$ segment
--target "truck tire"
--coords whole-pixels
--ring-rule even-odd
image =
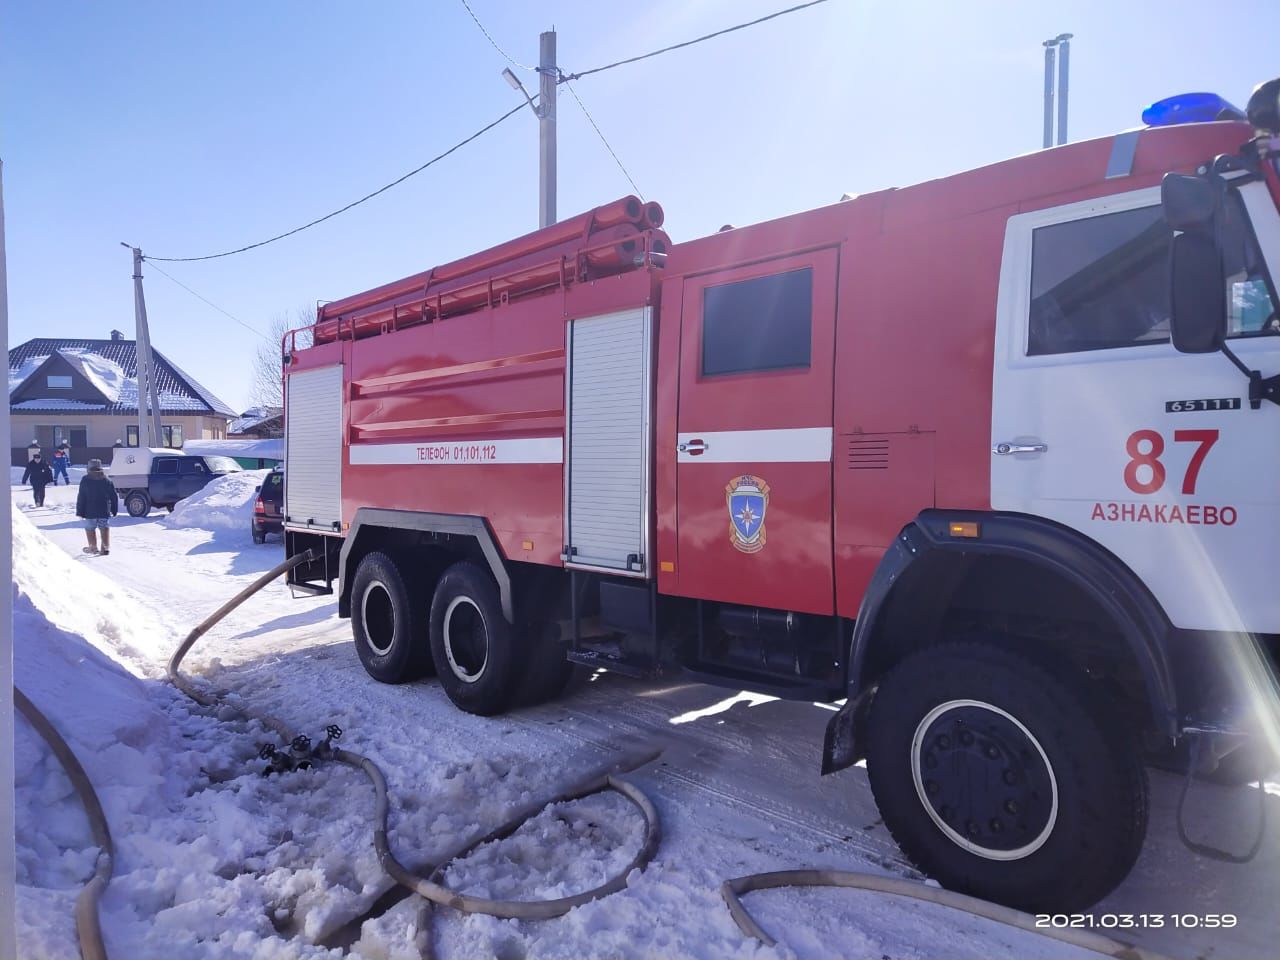
[[[456,707],[470,713],[487,716],[503,712],[512,705],[519,690],[524,664],[511,625],[504,617],[496,585],[488,573],[473,563],[464,560],[447,568],[437,583],[430,611],[430,639],[432,656],[441,685]]]
[[[966,642],[930,647],[912,655],[890,670],[876,691],[869,714],[867,766],[871,787],[886,826],[903,851],[919,868],[948,888],[1030,912],[1071,912],[1087,909],[1122,881],[1138,857],[1147,824],[1147,781],[1135,736],[1107,704],[1025,656],[991,644]]]
[[[528,647],[526,665],[514,705],[524,707],[535,706],[557,699],[564,691],[573,675],[574,664],[566,659],[566,647],[561,639],[559,625],[555,623],[538,622],[529,626],[527,631]]]
[[[430,671],[430,660],[426,634],[426,604],[421,591],[411,590],[404,580],[401,569],[388,554],[372,551],[360,561],[352,582],[351,623],[356,650],[363,666],[370,676],[383,683],[396,684],[418,679]]]
[[[129,492],[125,499],[125,508],[129,515],[136,518],[146,516],[151,512],[152,503],[147,493],[139,490]]]

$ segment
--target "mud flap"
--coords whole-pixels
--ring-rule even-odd
[[[825,730],[821,774],[826,775],[851,766],[866,756],[866,725],[870,704],[876,688],[872,687],[864,690],[855,698],[846,702],[830,720]]]

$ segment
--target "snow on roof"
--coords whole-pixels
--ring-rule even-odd
[[[10,395],[30,377],[33,372],[49,358],[49,354],[31,356],[24,359],[16,366],[10,366],[8,376],[8,390]]]
[[[13,410],[42,411],[58,410],[81,411],[104,411],[108,408],[106,404],[63,398],[51,398],[27,400],[11,405]]]
[[[102,392],[108,401],[106,413],[133,413],[138,408],[137,360],[136,342],[122,339],[102,340],[58,338],[35,338],[9,350],[9,383],[10,395],[55,353],[61,355]],[[204,413],[234,419],[237,413],[157,350],[153,350],[161,409],[165,413]],[[38,409],[59,410],[56,405],[42,401]]]
[[[234,434],[246,432],[264,423],[282,416],[283,410],[278,407],[274,408],[258,406],[247,410],[229,424],[228,433]]]
[[[270,459],[283,460],[285,455],[283,438],[264,439],[189,440],[184,443],[183,452],[188,454]]]
[[[112,403],[119,402],[124,385],[128,379],[122,367],[112,360],[83,348],[64,348],[56,351],[66,359],[97,389]]]

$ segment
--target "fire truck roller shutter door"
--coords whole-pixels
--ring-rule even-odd
[[[287,374],[286,381],[286,407],[285,428],[286,462],[284,513],[286,527],[331,532],[341,528],[342,426],[343,418],[343,376],[341,364]]]

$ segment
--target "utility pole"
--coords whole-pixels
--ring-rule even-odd
[[[158,391],[152,352],[150,343],[143,286],[142,268],[143,256],[140,248],[130,246],[133,253],[137,368],[136,372],[138,400],[139,446],[161,446],[163,439]],[[149,404],[151,412],[151,424],[148,430],[147,409]],[[121,246],[130,247],[127,243],[122,242]]]
[[[539,227],[544,228],[555,223],[557,203],[556,192],[557,183],[556,106],[559,72],[556,62],[556,34],[554,29],[540,34],[540,61],[537,70],[540,76],[539,100],[536,104],[520,80],[510,68],[503,68],[502,75],[512,88],[523,94],[539,123],[540,140],[539,147],[540,172],[539,207]]]
[[[16,887],[16,864],[14,838],[15,824],[13,726],[12,722],[5,724],[0,745],[0,956],[17,956],[15,917]],[[0,630],[0,710],[5,718],[13,718],[13,667],[12,592],[6,588],[0,604],[0,613],[5,629]],[[7,352],[8,321],[7,276],[4,229],[3,188],[3,161],[0,161],[0,337]],[[12,542],[12,511],[6,510],[0,518],[0,535]],[[0,564],[0,576],[11,580],[12,566],[12,550],[6,550]],[[0,427],[0,443],[3,449],[11,449],[10,417]]]
[[[556,60],[556,33],[553,29],[540,34],[540,98],[538,112],[540,124],[540,227],[546,227],[556,223],[557,152],[556,129],[556,103],[559,75]]]

